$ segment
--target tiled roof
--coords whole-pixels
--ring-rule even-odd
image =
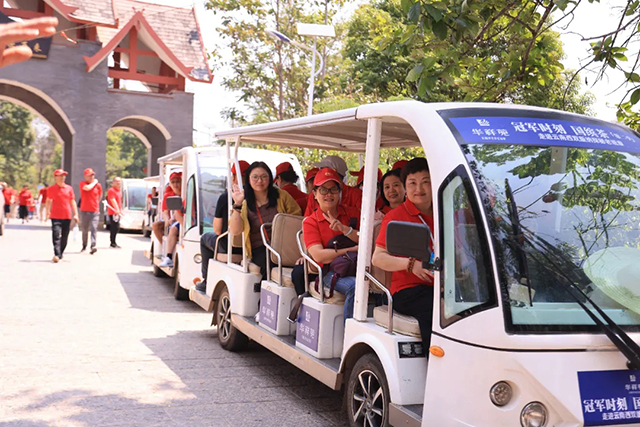
[[[138,11],[142,11],[144,17],[156,34],[182,64],[188,68],[193,68],[189,75],[190,80],[211,81],[212,77],[209,68],[194,9],[189,9],[167,6],[132,0],[115,0],[115,8],[120,29],[124,27]],[[117,34],[118,30],[98,27],[98,33],[100,40],[104,46]],[[72,0],[82,3],[86,0]]]
[[[113,0],[62,0],[62,4],[76,8],[78,9],[69,16],[84,21],[92,22],[109,25],[116,25],[116,18],[114,15]]]

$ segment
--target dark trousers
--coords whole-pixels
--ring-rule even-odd
[[[116,236],[118,232],[120,227],[119,220],[120,219],[118,215],[108,215],[110,234],[110,241],[111,245],[115,245],[116,243]],[[116,220],[117,217],[117,222]]]
[[[304,275],[305,273],[303,264],[293,266],[291,278],[297,295],[299,296],[306,292],[305,285],[305,280]],[[318,276],[317,274],[309,274],[309,283],[311,284],[315,281]]]
[[[27,219],[29,214],[28,210],[28,206],[24,205],[20,205],[19,208],[19,218],[25,220],[23,219]]]
[[[214,257],[216,244],[219,244],[218,253],[227,254],[227,245],[228,241],[225,235],[218,243],[218,235],[213,232],[203,233],[200,242],[200,250],[202,257],[202,262],[201,269],[203,280],[206,283],[208,272],[209,261]],[[237,254],[242,255],[242,248],[232,247],[233,254]]]
[[[57,257],[61,258],[65,250],[67,245],[70,228],[71,219],[51,219],[52,223],[52,238],[54,249],[54,253]]]
[[[420,285],[403,289],[393,294],[393,309],[399,313],[413,317],[417,319],[421,333],[423,345],[425,353],[428,352],[431,337],[432,325],[433,303],[433,296],[434,290],[432,286],[424,285]]]
[[[266,261],[267,251],[265,246],[261,246],[256,248],[252,248],[252,257],[251,261],[255,264],[259,266],[262,276],[262,280],[266,280]]]

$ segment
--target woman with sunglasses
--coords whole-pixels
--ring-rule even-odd
[[[272,172],[265,162],[253,162],[243,175],[245,189],[241,189],[236,183],[232,187],[232,197],[234,202],[229,224],[229,231],[231,235],[244,234],[245,250],[252,262],[260,267],[263,280],[266,276],[266,249],[260,232],[261,224],[271,223],[276,214],[281,213],[301,215],[301,209],[292,196],[274,186]]]
[[[319,170],[314,180],[313,195],[319,206],[303,222],[303,236],[309,254],[317,263],[328,266],[332,261],[348,252],[357,251],[359,239],[358,233],[360,213],[359,209],[342,205],[341,200],[342,182],[341,178],[335,170],[328,168]],[[356,282],[355,277],[336,277],[334,290],[345,295],[344,314],[344,320],[353,317],[354,295]],[[339,236],[344,236],[352,242],[353,246],[342,249],[329,246],[329,242]],[[336,274],[324,267],[322,281],[325,288],[330,288]]]

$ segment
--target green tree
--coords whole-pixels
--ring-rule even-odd
[[[33,171],[34,169],[30,161],[33,150],[33,144],[35,139],[35,135],[31,125],[33,117],[29,111],[15,104],[4,101],[0,101],[0,180],[5,181],[14,188],[23,184],[32,184]]]
[[[125,178],[142,178],[146,176],[145,169],[147,166],[147,161],[148,151],[145,145],[132,133],[121,129],[111,129],[107,134],[107,157],[106,170],[108,179],[118,176]]]

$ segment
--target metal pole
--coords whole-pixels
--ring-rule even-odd
[[[314,37],[313,52],[312,57],[311,74],[311,78],[309,87],[308,100],[308,116],[311,116],[313,113],[313,102],[314,90],[316,61],[317,47],[317,39],[318,38]]]

